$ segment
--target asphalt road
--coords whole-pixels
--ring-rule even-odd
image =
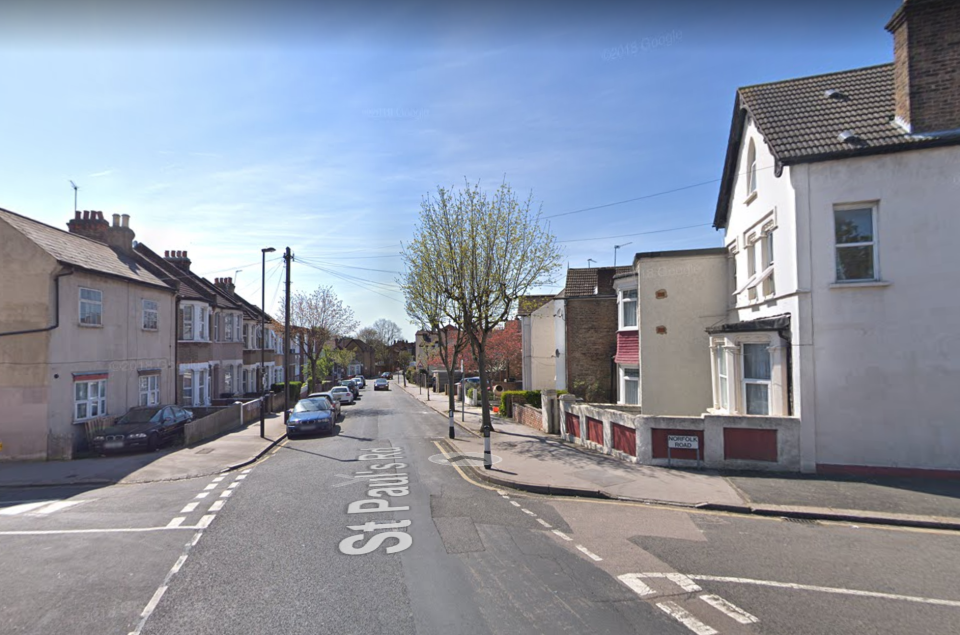
[[[0,490],[0,543],[6,556],[0,571],[2,633],[155,634],[348,633],[657,633],[951,633],[960,619],[958,534],[791,522],[609,502],[539,497],[472,484],[442,459],[436,441],[446,435],[446,420],[398,391],[376,392],[367,387],[357,405],[348,406],[336,435],[291,440],[251,468],[215,478],[91,489],[72,488]]]

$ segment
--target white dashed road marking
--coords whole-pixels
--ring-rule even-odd
[[[86,499],[88,500],[49,501],[51,500],[29,502],[0,509],[0,515],[4,516],[27,515],[48,515],[94,499]]]
[[[579,550],[595,561],[602,561],[601,557],[595,554],[583,546],[578,544],[576,547]]]
[[[180,513],[187,514],[185,513],[190,513],[195,510],[199,503],[197,502],[193,502],[189,503],[182,509]]]
[[[710,594],[705,594],[698,597],[702,600],[741,624],[750,624],[760,621],[754,616],[733,604],[718,596]]]
[[[538,522],[542,525],[547,528],[552,528],[552,525],[540,518],[537,518],[537,522]]]
[[[195,498],[200,499],[202,499],[208,496],[209,492],[201,492],[195,496]]]
[[[654,590],[643,581],[643,577],[639,574],[633,573],[629,573],[618,576],[618,579],[631,589],[638,595],[642,597],[657,594]]]
[[[175,528],[181,526],[186,519],[185,517],[175,517],[168,523],[167,528]]]
[[[215,517],[215,514],[207,514],[209,515],[204,515],[201,519],[197,524],[196,529],[204,529],[208,527],[212,522]]]
[[[522,506],[518,503],[514,501],[510,501],[511,505],[516,506],[514,507],[519,507]]]
[[[532,516],[536,516],[536,514],[531,511],[524,508],[521,508],[522,511],[527,514]]]
[[[571,540],[573,539],[563,532],[559,530],[553,529],[553,533],[567,541],[573,541]]]
[[[224,500],[216,500],[210,505],[209,511],[214,512],[218,511],[222,509],[226,501]]]
[[[698,635],[715,635],[719,632],[702,622],[687,611],[674,602],[670,601],[657,603],[658,607],[672,617],[680,622],[690,630]]]
[[[228,498],[231,494],[232,496],[233,490],[224,490],[220,495],[221,498]]]

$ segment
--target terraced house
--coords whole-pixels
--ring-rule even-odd
[[[4,404],[0,421],[0,459],[68,459],[85,446],[86,426],[120,415],[138,404],[172,402],[175,392],[175,290],[139,262],[133,247],[134,232],[129,226],[129,216],[114,214],[112,225],[98,212],[77,212],[64,231],[6,210],[0,210],[0,319],[0,403]]]
[[[231,398],[240,393],[237,379],[243,362],[243,344],[239,336],[243,308],[223,290],[190,270],[191,263],[187,251],[165,251],[162,257],[140,242],[135,249],[138,255],[155,274],[177,290],[177,403],[186,407],[215,405],[217,399]]]

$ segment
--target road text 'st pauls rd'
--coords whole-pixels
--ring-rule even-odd
[[[348,515],[382,512],[409,512],[409,506],[392,506],[391,498],[397,498],[409,495],[409,480],[406,474],[386,471],[404,469],[408,465],[399,462],[371,463],[368,469],[357,472],[353,478],[367,482],[366,499],[351,502],[346,510]],[[339,544],[340,551],[347,555],[365,555],[384,547],[387,554],[399,553],[411,547],[413,540],[407,529],[412,522],[408,519],[371,521],[361,524],[347,526],[350,531],[362,532],[344,538]],[[395,461],[403,459],[401,448],[365,448],[361,450],[368,453],[359,456],[358,461]]]

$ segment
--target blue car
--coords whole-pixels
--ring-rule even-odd
[[[332,407],[326,398],[320,397],[300,400],[290,412],[287,423],[287,435],[291,438],[296,435],[307,434],[313,434],[321,432],[332,432],[336,423]]]

